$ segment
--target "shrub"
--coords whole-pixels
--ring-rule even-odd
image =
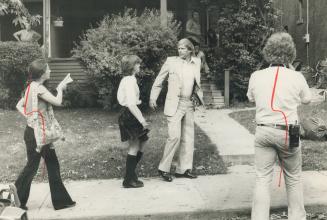
[[[222,73],[224,69],[230,68],[232,74],[231,81],[231,91],[233,98],[241,101],[246,99],[246,92],[248,85],[248,81],[251,73],[255,71],[259,67],[263,60],[263,57],[261,52],[266,40],[276,29],[276,25],[278,17],[278,12],[274,9],[272,0],[257,1],[253,0],[235,0],[227,3],[222,9],[218,20],[218,24],[220,37],[220,47],[217,65],[218,72]]]
[[[0,81],[0,108],[13,108],[17,102],[20,97],[21,93],[24,89],[24,87],[26,80],[26,74],[28,65],[35,59],[42,57],[42,53],[38,44],[31,43],[13,42],[0,42],[0,70],[1,74]]]
[[[172,19],[168,19],[168,26],[163,28],[160,24],[160,13],[156,10],[145,9],[143,13],[138,17],[135,10],[127,9],[123,14],[107,16],[99,23],[98,27],[89,29],[86,32],[81,38],[80,42],[72,51],[75,57],[80,58],[87,68],[90,75],[94,80],[98,95],[98,102],[105,108],[114,108],[117,104],[116,97],[116,93],[122,74],[120,70],[120,63],[122,56],[129,54],[137,54],[142,60],[141,75],[140,82],[145,86],[140,86],[141,92],[141,96],[143,103],[147,103],[152,82],[159,70],[164,60],[169,52],[176,48],[177,42],[177,37],[180,31],[179,24]],[[148,82],[143,82],[145,78]]]
[[[68,86],[64,93],[63,100],[63,106],[70,108],[77,108],[90,107],[94,107],[96,106],[95,99],[93,92],[93,88],[89,87],[88,88],[86,93],[86,89],[81,87],[80,85],[76,83],[72,83],[72,84]]]

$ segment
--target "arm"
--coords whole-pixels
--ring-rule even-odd
[[[53,105],[56,106],[61,106],[62,104],[63,92],[63,88],[61,87],[57,88],[57,92],[58,92],[56,96],[52,95],[42,84],[40,87],[40,92],[41,90],[39,97],[43,99],[44,101],[48,102]]]
[[[253,91],[253,73],[250,78],[248,87],[247,96],[250,102],[255,102]]]
[[[20,99],[16,106],[16,108],[19,112],[20,113],[26,118],[26,116],[24,110],[24,97]]]
[[[139,98],[137,95],[137,94],[139,90],[136,80],[134,82],[133,78],[128,78],[130,79],[126,80],[123,88],[125,93],[126,101],[126,106],[139,122],[144,126],[146,125],[146,122],[140,110],[137,105],[138,101],[139,103]]]
[[[166,61],[163,65],[160,71],[153,84],[150,95],[150,102],[154,102],[155,103],[162,89],[162,86],[163,82],[167,77],[169,73],[169,59],[168,57]]]
[[[21,32],[23,31],[18,31],[13,34],[14,38],[18,41],[22,41],[20,40]]]
[[[301,73],[302,89],[300,93],[301,103],[304,104],[309,104],[311,101],[311,92],[307,83],[303,75]]]
[[[140,110],[137,106],[138,105],[128,105],[127,107],[130,111],[140,123],[144,126],[146,123],[146,121],[142,114]]]
[[[35,40],[36,43],[41,37],[42,36],[38,33],[34,31],[33,32],[33,37]]]

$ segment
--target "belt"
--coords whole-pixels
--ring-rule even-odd
[[[264,126],[273,128],[283,130],[287,130],[287,126],[286,125],[272,124],[257,124],[257,126]]]

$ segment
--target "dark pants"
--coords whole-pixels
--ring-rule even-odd
[[[72,204],[72,200],[65,187],[63,184],[60,174],[60,168],[57,156],[54,149],[50,149],[52,144],[44,145],[40,153],[36,151],[36,143],[34,135],[34,130],[27,126],[25,130],[24,137],[25,145],[26,143],[27,157],[28,161],[25,167],[19,176],[15,183],[17,190],[18,195],[22,206],[25,206],[28,200],[32,181],[37,172],[39,165],[41,157],[43,157],[47,167],[52,203],[55,208],[62,207],[62,206]]]

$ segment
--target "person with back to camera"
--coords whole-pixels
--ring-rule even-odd
[[[286,186],[288,205],[288,220],[306,220],[306,212],[304,208],[303,193],[301,178],[302,167],[301,148],[299,137],[299,118],[297,112],[297,107],[301,104],[308,104],[311,100],[311,94],[307,82],[302,74],[289,68],[289,64],[292,63],[296,56],[295,46],[292,37],[287,33],[278,32],[270,36],[263,50],[263,54],[266,61],[270,64],[267,68],[254,72],[250,77],[247,95],[250,101],[255,102],[256,108],[256,122],[257,124],[255,136],[255,158],[256,184],[254,192],[251,217],[252,220],[269,220],[270,200],[270,187],[272,180],[274,165],[278,157],[283,172]],[[282,113],[286,114],[286,120]]]
[[[160,176],[166,181],[170,182],[173,180],[170,173],[171,165],[176,150],[179,149],[178,159],[175,176],[193,179],[197,177],[195,174],[191,173],[193,165],[194,141],[194,106],[192,101],[192,97],[197,96],[199,102],[204,106],[203,97],[203,93],[200,84],[200,73],[201,63],[200,59],[194,56],[194,46],[189,39],[183,38],[178,43],[178,50],[179,56],[167,58],[153,84],[151,91],[149,104],[152,109],[156,109],[157,106],[156,101],[161,91],[163,82],[168,78],[168,89],[165,102],[164,113],[166,115],[168,124],[168,138],[165,146],[164,153],[159,165],[158,171]]]
[[[143,147],[148,139],[147,133],[149,132],[148,125],[139,108],[138,107],[141,103],[140,96],[139,98],[140,92],[137,83],[136,75],[139,74],[140,70],[141,59],[135,55],[127,55],[122,58],[121,65],[122,73],[125,75],[120,82],[117,94],[117,98],[119,103],[123,108],[118,118],[121,137],[122,142],[128,141],[129,147],[126,162],[126,171],[123,183],[123,187],[128,188],[137,188],[145,186],[138,178],[135,171],[137,165],[141,159],[143,154]]]
[[[16,180],[15,185],[17,189],[17,193],[21,204],[20,208],[27,210],[27,206],[26,205],[28,200],[32,181],[37,172],[41,157],[43,157],[47,168],[51,195],[52,203],[55,210],[67,208],[75,206],[76,202],[72,200],[65,187],[61,179],[59,162],[51,139],[47,139],[46,132],[55,120],[53,112],[52,105],[61,106],[63,97],[63,90],[66,89],[67,83],[60,83],[57,88],[57,95],[53,96],[43,84],[46,80],[50,79],[50,71],[48,63],[44,59],[39,59],[32,62],[28,69],[28,77],[30,81],[25,92],[25,96],[21,98],[16,107],[21,114],[26,118],[27,124],[24,135],[24,140],[26,145],[27,157],[27,164]],[[59,124],[55,124],[56,131],[61,130]],[[45,127],[42,127],[43,121]]]

